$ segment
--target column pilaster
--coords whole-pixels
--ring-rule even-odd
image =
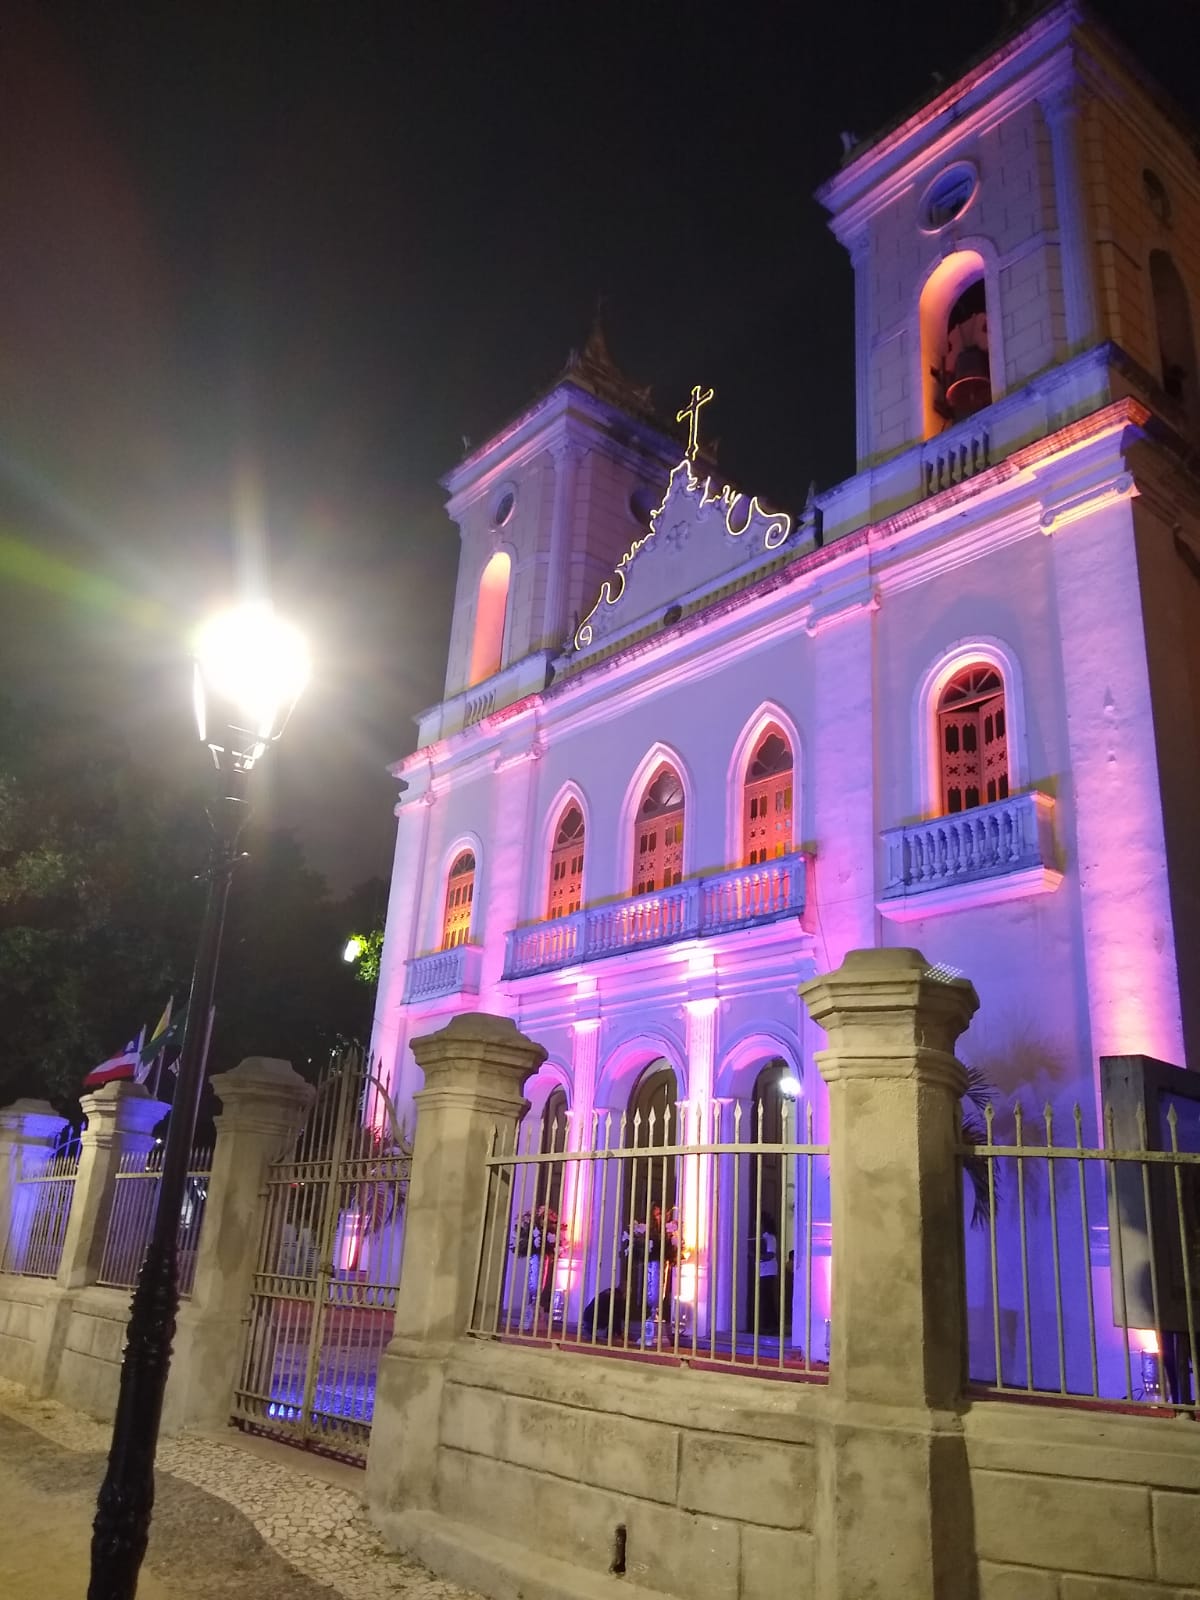
[[[566,614],[569,591],[569,569],[571,550],[571,525],[575,506],[578,469],[587,452],[583,445],[573,440],[563,440],[551,446],[550,452],[554,463],[554,486],[550,550],[546,573],[543,622],[540,632],[543,645],[557,652],[566,641],[568,619]]]
[[[1073,83],[1046,94],[1040,101],[1050,134],[1068,349],[1069,354],[1094,344],[1098,338],[1095,270],[1087,224],[1079,127],[1084,102],[1083,91]]]

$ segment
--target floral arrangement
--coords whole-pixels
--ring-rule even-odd
[[[679,1259],[681,1238],[680,1226],[676,1217],[672,1214],[666,1221],[636,1222],[622,1231],[622,1250],[633,1258],[639,1260],[646,1256],[652,1262],[658,1261],[661,1249],[665,1259],[669,1264]],[[684,1250],[685,1259],[690,1252]]]
[[[513,1226],[509,1244],[510,1251],[520,1256],[533,1255],[555,1255],[567,1242],[565,1224],[560,1223],[558,1216],[552,1209],[543,1204],[523,1214]]]

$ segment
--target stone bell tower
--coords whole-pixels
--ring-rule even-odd
[[[1200,176],[1186,128],[1079,0],[1067,0],[1042,12],[918,112],[849,151],[841,170],[818,194],[854,265],[857,459],[860,472],[921,440],[931,440],[1108,340],[1125,356],[1124,393],[1131,385],[1194,437],[1200,417],[1191,306],[1200,294]],[[1074,393],[1065,409],[1080,415],[1111,396],[1107,378],[1091,391]],[[1026,442],[1045,428],[1032,401],[1028,418],[1006,430]]]
[[[598,324],[580,354],[573,354],[554,386],[525,412],[457,466],[442,482],[449,495],[447,511],[460,529],[461,553],[446,681],[446,700],[477,688],[486,713],[545,686],[549,664],[570,641],[575,617],[592,603],[600,584],[633,541],[644,533],[682,448],[653,417],[648,390],[635,386],[615,367]]]

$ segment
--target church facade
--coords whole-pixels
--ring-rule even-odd
[[[821,1138],[824,1099],[798,984],[863,946],[910,946],[977,986],[982,1008],[961,1052],[993,1085],[999,1105],[1081,1107],[1089,1138],[1098,1132],[1100,1056],[1142,1053],[1182,1065],[1200,1058],[1200,500],[1195,473],[1200,426],[1194,323],[1200,312],[1200,185],[1192,143],[1119,49],[1070,0],[1044,13],[908,119],[851,151],[818,196],[854,270],[857,472],[790,515],[725,482],[703,451],[705,390],[679,398],[683,440],[615,368],[597,334],[547,393],[444,480],[462,544],[444,700],[421,716],[418,749],[393,769],[403,786],[372,1049],[403,1108],[421,1084],[409,1045],[464,1009],[506,1014],[550,1053],[529,1091],[532,1118],[587,1127],[665,1103],[775,1110],[781,1099],[809,1108]]]

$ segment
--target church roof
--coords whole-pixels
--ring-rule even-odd
[[[609,351],[599,315],[597,315],[581,352],[572,350],[552,388],[563,382],[572,382],[606,403],[660,428],[667,426],[653,409],[650,386],[637,385],[618,368]]]
[[[680,447],[680,427],[665,420],[653,407],[650,386],[636,384],[618,368],[609,351],[598,312],[582,351],[571,350],[566,363],[552,382],[537,394],[526,408],[494,432],[481,445],[470,445],[457,465],[441,479],[442,486],[448,488],[459,480],[470,463],[484,459],[500,442],[516,433],[545,406],[548,400],[566,386],[572,387],[657,433],[667,448]]]
[[[925,114],[931,115],[960,97],[967,81],[1040,25],[1051,23],[1061,16],[1075,25],[1087,28],[1115,53],[1127,71],[1151,94],[1161,112],[1193,146],[1197,143],[1197,132],[1191,120],[1171,99],[1132,52],[1125,49],[1084,0],[1009,0],[1009,19],[999,31],[991,35],[985,45],[957,68],[951,80],[933,96],[928,90],[864,139],[851,134],[843,135],[844,148],[839,171],[855,164],[870,150]],[[828,184],[817,191],[819,198]]]

